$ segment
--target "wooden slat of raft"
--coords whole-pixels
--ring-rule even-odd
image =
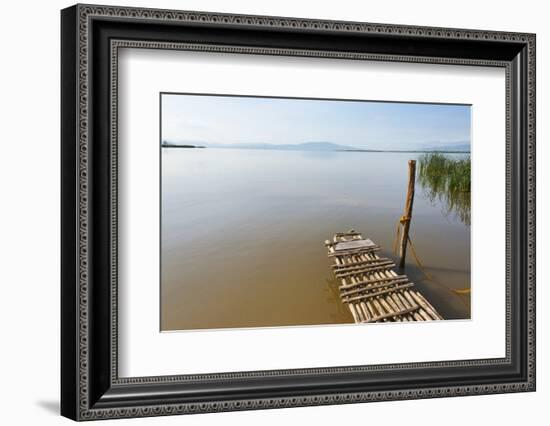
[[[356,255],[343,259],[343,263],[340,265],[333,265],[333,268],[338,270],[357,269],[364,267],[372,266],[385,261],[391,261],[390,259],[384,258],[375,257],[372,255],[365,255],[360,256]]]
[[[411,308],[412,307],[416,305],[408,299],[411,299],[405,297],[405,292],[398,292],[400,293],[396,293],[407,309]],[[412,314],[415,320],[420,321],[424,321],[424,319],[420,314],[416,312],[412,312]]]
[[[421,294],[416,291],[409,291],[408,293],[410,294],[415,301],[419,304],[430,314],[433,319],[441,320],[443,319],[431,305]]]
[[[392,309],[396,312],[400,311],[400,308],[396,305],[391,296],[391,294],[388,294],[385,299],[390,306],[391,304]],[[408,321],[408,319],[407,315],[403,315],[401,319],[404,321]]]
[[[376,252],[381,250],[381,247],[377,246],[372,247],[358,249],[348,250],[342,250],[329,253],[328,256],[329,257],[347,256],[359,254],[366,253]]]
[[[355,303],[357,304],[353,304],[355,308],[357,314],[360,320],[361,321],[365,321],[365,317],[363,312],[361,308],[359,303]]]
[[[408,282],[407,275],[399,275],[391,269],[395,264],[387,258],[381,258],[375,253],[381,249],[371,241],[364,239],[360,233],[354,231],[346,233],[340,233],[335,235],[332,242],[325,242],[329,251],[328,256],[334,258],[333,270],[336,276],[341,281],[340,294],[342,300],[349,308],[356,323],[388,321],[427,321],[435,319],[443,319],[421,293],[413,289],[415,284]],[[360,247],[354,249],[334,250],[340,242],[340,247]]]
[[[376,316],[375,310],[373,305],[371,301],[367,300],[363,301],[361,301],[355,306],[360,306],[362,309],[365,320],[367,321],[374,316]],[[353,283],[357,282],[357,278],[351,275],[350,279],[352,283]],[[348,258],[347,262],[351,262],[353,260]],[[345,279],[342,279],[342,282],[345,282]],[[347,261],[343,261],[344,264]]]
[[[370,313],[373,311],[370,301],[365,302],[360,302],[356,304],[349,304],[350,310],[354,318],[355,322],[362,322],[367,321],[375,315]],[[360,252],[354,251],[354,253],[349,255],[348,259],[342,256],[336,257],[336,264],[345,265],[351,263],[355,260],[360,259],[364,260],[367,259],[373,259],[374,256],[367,254],[373,250],[361,250]],[[358,280],[353,276],[348,277],[353,283]],[[345,283],[345,278],[340,279],[344,285]],[[335,235],[334,240],[336,241],[339,239]],[[357,234],[354,238],[360,238]],[[335,251],[333,249],[328,251]],[[380,307],[378,307],[379,311]]]
[[[376,314],[371,302],[370,301],[366,301],[364,302],[367,307],[369,311],[370,317],[373,318],[377,315]]]
[[[386,320],[385,316],[387,313],[376,299],[373,299],[371,302],[375,307],[378,313],[377,317],[382,317],[382,319]]]
[[[360,321],[358,314],[356,311],[355,306],[352,304],[348,304],[348,307],[354,319],[355,323],[359,323]],[[344,262],[339,258],[337,256],[335,259],[336,264],[340,264]],[[329,251],[332,250],[333,250],[332,247],[329,247]],[[341,280],[344,282],[345,282],[345,280]],[[334,238],[336,239],[336,235]]]
[[[356,323],[360,322],[360,320],[357,312],[356,311],[355,306],[356,305],[350,304],[348,305],[351,313]]]
[[[415,303],[408,303],[410,302],[406,299],[408,298],[403,297],[404,292],[399,292],[401,293],[394,293],[397,294],[398,298],[404,306],[405,308],[409,308],[411,306],[415,305]],[[413,321],[424,321],[424,319],[418,312],[414,312],[410,315],[410,319]],[[397,275],[393,270],[389,270],[385,272],[387,276],[397,276]]]
[[[357,236],[361,238],[362,240],[362,235],[355,231],[351,230],[347,232],[338,233],[334,234],[334,237],[342,237],[353,236],[351,237]]]
[[[338,252],[342,250],[350,250],[364,248],[368,248],[376,246],[370,239],[354,238],[350,240],[340,240],[336,242],[333,246],[334,250]]]
[[[396,303],[399,307],[405,309],[408,305],[406,302],[404,305],[400,297],[395,293],[394,293],[390,295],[392,296],[392,298]],[[393,270],[389,270],[385,272],[387,276],[394,277],[398,276]],[[419,320],[413,315],[408,313],[407,317],[410,321],[414,321]]]
[[[384,282],[380,282],[377,284],[370,285],[357,287],[349,290],[342,290],[342,287],[340,287],[340,297],[346,297],[351,295],[369,291],[382,288],[394,287],[400,284],[405,284],[409,282],[407,278],[396,280],[384,280]]]
[[[342,265],[332,265],[333,269],[341,270],[344,269],[350,269],[354,267],[365,265],[370,265],[374,264],[379,263],[382,261],[390,261],[391,263],[391,260],[387,258],[381,258],[379,259],[368,259],[354,260]]]
[[[334,235],[333,240],[331,241],[326,241],[325,243],[326,245],[334,248],[337,244],[344,242],[359,241],[364,240],[362,236],[359,234],[357,234],[352,236],[349,238],[345,236],[340,236]]]
[[[408,283],[403,285],[402,285],[383,290],[371,293],[368,293],[353,297],[343,296],[343,302],[345,303],[356,302],[354,301],[364,300],[378,296],[397,291],[406,289],[414,286],[414,283]]]
[[[360,303],[360,302],[353,304],[349,304],[351,305],[354,305],[356,311],[359,318],[361,318],[362,323],[363,322],[366,321],[368,317],[366,313],[364,311]],[[341,264],[344,265],[351,260],[342,260]],[[353,279],[352,277],[352,281],[353,283]]]
[[[405,276],[400,276],[397,278],[390,278],[386,277],[364,280],[357,281],[353,284],[349,284],[343,285],[339,287],[341,294],[355,293],[356,292],[364,291],[364,289],[372,289],[389,286],[391,285],[408,282],[408,278]]]
[[[346,291],[344,290],[355,288],[364,285],[374,285],[381,282],[399,280],[404,279],[408,280],[407,276],[405,275],[398,275],[394,277],[383,277],[374,279],[364,280],[359,281],[353,284],[351,284],[343,285],[339,287],[341,291]]]
[[[398,312],[401,310],[395,303],[392,299],[391,295],[395,292],[394,291],[390,291],[384,293],[383,297],[380,297],[381,303],[385,305],[389,311]],[[391,270],[383,270],[383,271],[374,272],[374,276],[379,279],[394,279],[398,277],[397,274],[393,274]],[[398,315],[393,319],[400,321],[408,321],[414,319],[408,314],[403,315],[399,314],[395,314]],[[403,283],[404,280],[405,285],[414,285],[408,282],[408,277],[404,276],[406,278],[396,281]]]
[[[372,298],[374,304],[379,308],[379,312],[381,315],[394,314],[390,317],[383,319],[385,321],[398,321],[401,319],[398,315],[388,303],[387,304],[383,297],[387,294],[385,291],[378,296],[379,297]],[[379,278],[381,273],[382,272],[374,272],[372,276]],[[371,298],[367,299],[368,300]]]
[[[385,270],[394,267],[395,265],[391,260],[386,262],[382,262],[378,264],[367,267],[350,270],[342,271],[335,271],[336,277],[341,278],[352,276],[364,275],[365,274],[377,271]]]
[[[391,311],[387,304],[383,304],[381,299],[371,299],[367,298],[360,301],[360,303],[364,303],[367,307],[369,311],[371,319],[377,316],[381,315],[385,315],[386,313]],[[363,253],[365,254],[356,255],[352,256],[352,259],[373,260],[380,259],[378,256],[372,253]],[[378,278],[377,272],[372,273],[367,274],[369,279],[374,279]],[[358,283],[360,279],[356,277],[352,278],[352,282]],[[362,274],[361,280],[365,279],[364,278],[365,274]],[[381,321],[389,321],[389,319],[384,319]],[[394,317],[394,321],[398,319],[397,317]]]
[[[367,306],[365,302],[360,302],[358,305],[360,306],[362,310],[365,317],[365,321],[366,319],[367,321],[371,319],[371,315],[370,314]]]
[[[372,318],[369,322],[376,322],[381,320],[390,318],[394,316],[400,315],[404,315],[410,313],[412,313],[420,308],[420,306],[416,305],[401,311],[389,313]]]
[[[396,311],[388,304],[386,299],[384,297],[380,297],[378,300],[382,306],[386,309],[386,311],[390,313],[394,313],[394,315],[392,318],[396,321],[401,322],[401,317],[398,313],[398,311]]]
[[[394,303],[398,308],[398,310],[405,310],[406,308],[402,303],[397,294],[393,293],[394,294],[390,294],[389,296]],[[408,314],[404,316],[410,321],[414,321],[414,318],[409,314]]]
[[[403,293],[404,295],[411,305],[415,305],[416,303],[414,299],[409,292],[410,291],[403,291]],[[426,311],[420,308],[419,313],[425,320],[431,320],[432,318],[428,315]]]

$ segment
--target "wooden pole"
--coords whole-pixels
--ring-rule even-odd
[[[416,161],[414,160],[409,160],[408,165],[408,187],[406,200],[403,217],[400,219],[403,226],[400,245],[400,260],[399,267],[403,268],[405,264],[407,247],[409,237],[410,221],[411,223],[415,189]]]

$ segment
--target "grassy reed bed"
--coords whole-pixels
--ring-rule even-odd
[[[441,200],[446,207],[447,214],[454,214],[464,223],[470,225],[470,215],[471,199],[470,195],[471,181],[471,164],[470,157],[464,158],[453,158],[440,153],[430,153],[422,156],[418,159],[419,167],[419,172],[418,181],[423,187],[426,192],[428,198],[433,201],[437,199]]]

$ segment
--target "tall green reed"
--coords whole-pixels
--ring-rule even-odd
[[[471,201],[471,164],[470,157],[464,158],[453,158],[440,153],[430,153],[422,155],[418,160],[419,170],[418,181],[423,187],[428,198],[433,202],[437,199],[441,201],[445,207],[445,215],[451,215],[452,214],[460,219],[465,225],[470,225]]]

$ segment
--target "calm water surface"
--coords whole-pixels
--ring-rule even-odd
[[[354,322],[349,312],[341,303],[324,244],[335,233],[353,228],[382,246],[382,255],[397,259],[391,251],[397,221],[402,213],[407,188],[407,161],[418,156],[410,153],[374,153],[217,149],[190,149],[162,148],[162,178],[161,329],[166,330],[329,324]],[[434,281],[426,280],[409,253],[405,272],[446,319],[470,318],[469,295],[457,295],[449,290],[470,288],[470,228],[446,210],[442,202],[430,200],[417,183],[411,227],[411,237],[423,264]]]

